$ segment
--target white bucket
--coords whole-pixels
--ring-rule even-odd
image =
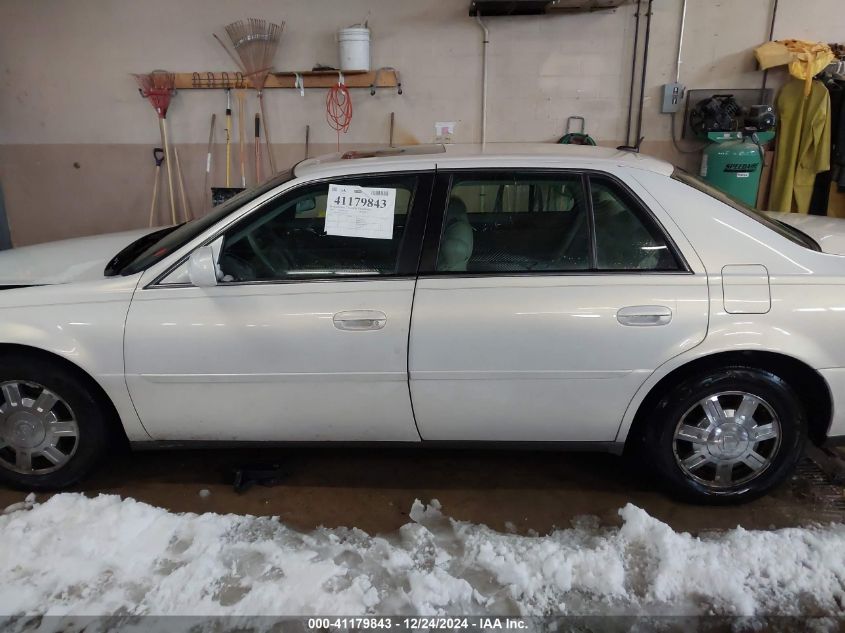
[[[370,30],[363,26],[353,26],[339,30],[337,36],[339,48],[340,69],[344,71],[353,71],[357,70],[370,71]]]

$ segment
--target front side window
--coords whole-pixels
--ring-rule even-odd
[[[244,190],[231,198],[204,216],[176,226],[162,229],[135,242],[124,249],[109,262],[105,271],[106,276],[135,274],[157,263],[195,238],[221,220],[257,198],[290,180],[294,177],[292,171],[287,171],[278,174],[264,182]]]
[[[449,195],[437,260],[437,272],[567,271],[587,270],[590,266],[589,231],[587,210],[580,175],[574,174],[551,175],[510,173],[480,178],[455,174]]]
[[[339,180],[309,185],[294,190],[253,213],[226,232],[218,261],[223,283],[297,279],[333,276],[389,275],[397,272],[399,254],[416,188],[417,177],[413,175],[392,175]]]

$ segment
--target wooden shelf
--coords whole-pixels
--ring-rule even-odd
[[[200,89],[251,88],[241,72],[176,72],[175,77],[175,86],[177,90]],[[373,71],[343,71],[344,82],[348,88],[371,88],[375,84],[375,88],[397,88],[401,85],[396,71],[392,68]],[[298,73],[302,76],[305,89],[328,88],[336,84],[338,79],[338,71],[330,70],[321,70],[317,71],[302,71]],[[295,89],[296,71],[274,72],[269,75],[264,88],[271,89],[284,88]]]
[[[624,4],[632,4],[634,0],[473,0],[470,5],[469,16],[479,15],[483,17],[515,16],[589,12],[615,9]]]

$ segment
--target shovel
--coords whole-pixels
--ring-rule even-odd
[[[153,226],[155,211],[157,206],[158,194],[158,183],[160,178],[161,166],[164,161],[165,154],[163,149],[159,147],[153,148],[153,154],[155,162],[155,174],[153,188],[152,198],[149,217],[149,227]]]

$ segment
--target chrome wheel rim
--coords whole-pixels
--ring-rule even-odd
[[[771,465],[780,448],[782,434],[780,421],[773,409],[765,400],[756,395],[741,391],[729,391],[714,394],[700,400],[682,416],[674,431],[673,448],[676,462],[686,476],[712,489],[717,490],[743,485],[762,475]]]
[[[0,384],[0,392],[3,402],[0,406],[0,466],[18,473],[30,475],[42,475],[61,469],[73,456],[78,446],[79,430],[75,416],[69,405],[56,394],[40,384],[28,381],[5,381]]]

